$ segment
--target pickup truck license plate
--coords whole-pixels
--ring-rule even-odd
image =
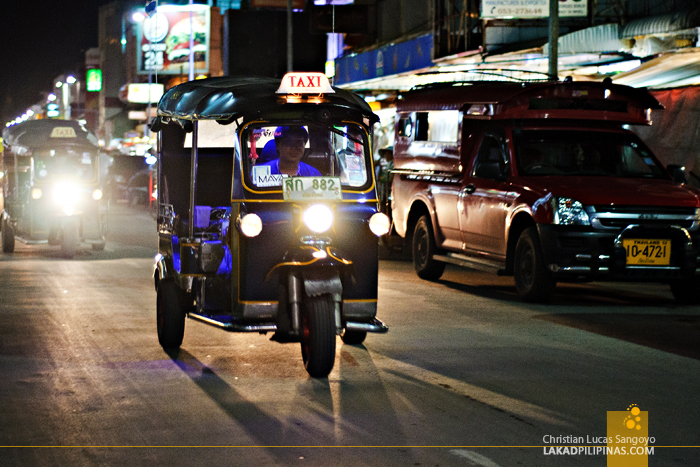
[[[623,239],[623,246],[626,251],[626,265],[665,266],[670,265],[671,244],[671,240],[665,239]]]

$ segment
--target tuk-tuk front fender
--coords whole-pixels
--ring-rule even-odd
[[[312,269],[316,270],[331,269],[349,273],[351,277],[354,277],[354,270],[353,263],[346,254],[341,251],[330,246],[320,247],[309,245],[300,245],[287,251],[282,260],[270,269],[265,278],[269,279],[273,274],[282,272],[291,269],[303,271]]]

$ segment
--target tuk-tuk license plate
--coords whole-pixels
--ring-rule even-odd
[[[671,240],[665,239],[623,239],[623,246],[626,251],[626,265],[665,266],[670,265],[671,247]]]
[[[305,201],[342,200],[340,177],[291,177],[289,178],[284,178],[283,187],[284,199],[291,201]]]

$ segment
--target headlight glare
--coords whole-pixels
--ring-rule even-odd
[[[33,188],[35,189],[32,189],[31,194],[32,199],[37,200],[41,198],[43,194],[41,189],[37,188]]]
[[[54,199],[58,204],[63,205],[73,205],[77,203],[79,199],[80,195],[79,191],[76,187],[68,185],[58,185],[54,191],[53,195]]]
[[[92,198],[97,201],[98,200],[102,199],[103,195],[102,191],[99,189],[95,189],[92,193]]]
[[[554,224],[561,225],[590,225],[590,219],[581,202],[570,198],[558,197],[560,198],[554,198]]]
[[[261,218],[257,214],[249,213],[237,219],[237,226],[240,231],[244,236],[249,237],[254,237],[260,234],[263,226]]]
[[[317,204],[309,207],[305,210],[302,217],[305,225],[312,231],[316,233],[323,233],[331,228],[333,221],[333,214],[331,209],[327,206],[323,204]]]
[[[369,221],[369,227],[372,232],[378,237],[384,235],[388,233],[391,227],[391,222],[389,218],[385,213],[378,212],[373,214]]]

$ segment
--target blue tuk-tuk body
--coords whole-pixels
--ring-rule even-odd
[[[213,78],[185,83],[169,90],[160,101],[152,128],[158,132],[159,176],[159,249],[154,276],[158,298],[158,335],[163,348],[179,348],[183,339],[185,315],[229,331],[273,333],[273,341],[301,343],[306,370],[313,376],[326,376],[334,366],[336,334],[347,344],[363,343],[367,332],[387,332],[387,328],[377,318],[377,236],[388,230],[388,218],[378,212],[370,144],[373,124],[377,119],[366,102],[353,93],[330,87],[321,74],[287,74],[282,82],[268,79]],[[293,173],[284,173],[289,143],[304,153]],[[290,84],[303,84],[304,89],[284,87],[288,78]]]

